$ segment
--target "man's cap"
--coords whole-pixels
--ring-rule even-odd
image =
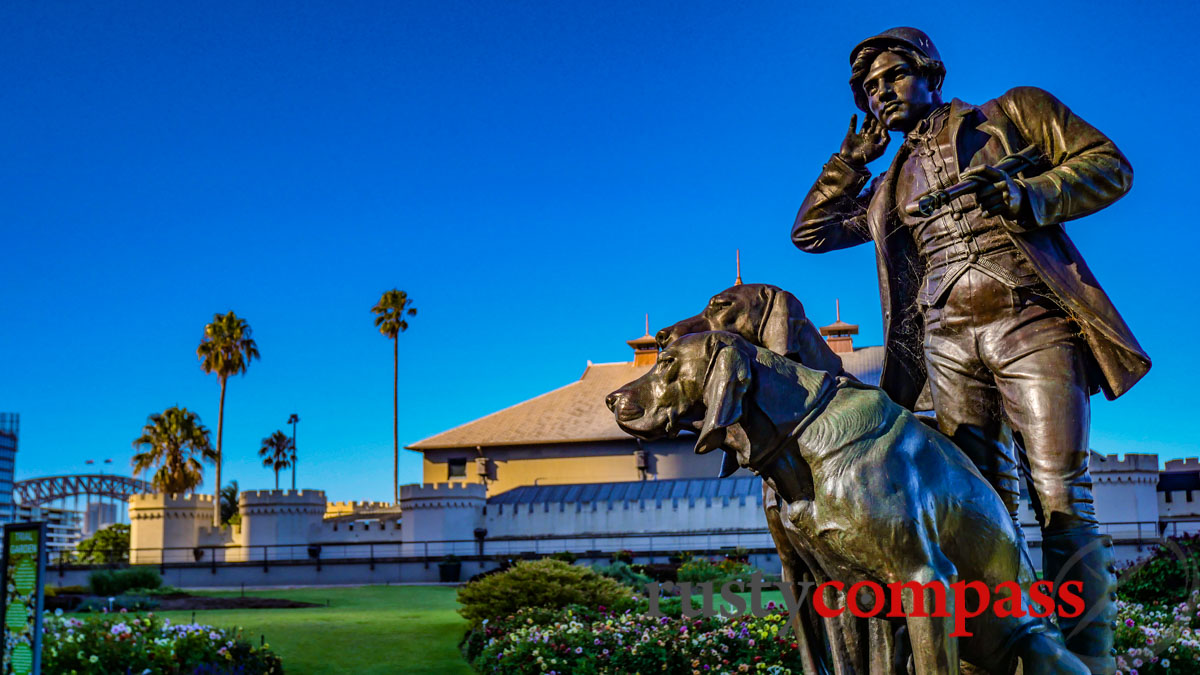
[[[885,47],[895,45],[900,45],[910,48],[931,60],[942,63],[940,54],[930,38],[921,30],[910,27],[895,27],[863,40],[852,49],[850,56],[850,62],[852,67],[861,50],[867,47]],[[869,111],[864,93],[852,84],[853,93],[856,105],[864,111]]]
[[[871,46],[885,46],[891,44],[901,44],[915,50],[931,60],[942,62],[940,55],[930,38],[923,31],[910,27],[898,27],[889,29],[862,41],[851,50],[850,63],[853,64],[856,57],[863,48]]]

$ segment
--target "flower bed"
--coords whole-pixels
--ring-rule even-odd
[[[477,672],[510,675],[545,673],[596,675],[648,672],[673,674],[766,673],[781,675],[802,672],[798,652],[789,632],[786,639],[778,638],[778,629],[787,618],[780,612],[764,618],[744,617],[720,619],[653,618],[632,610],[617,614],[575,606],[564,609],[526,608],[504,618],[490,620],[466,635],[463,645],[464,656]],[[1118,675],[1200,674],[1200,590],[1192,594],[1191,601],[1168,607],[1118,601],[1119,625],[1116,635]]]
[[[45,617],[43,652],[43,671],[49,673],[72,673],[76,675],[109,675],[129,673],[136,675],[214,675],[225,674],[252,675],[283,674],[281,660],[265,646],[259,647],[243,639],[239,632],[223,630],[200,624],[175,624],[152,614],[142,615],[115,613],[81,619],[63,616],[57,612]]]
[[[652,617],[630,611],[615,613],[572,607],[560,610],[526,608],[500,620],[490,620],[468,634],[464,643],[464,654],[477,672],[518,675],[538,673],[568,675],[655,673],[689,675],[696,673],[768,673],[772,675],[794,675],[802,672],[798,648],[789,631],[786,638],[778,637],[780,627],[788,619],[779,611],[764,618],[744,617],[729,619]]]
[[[1115,642],[1118,653],[1117,661],[1118,675],[1156,675],[1161,673],[1200,674],[1200,591],[1194,591],[1189,601],[1170,606],[1155,606],[1118,600],[1118,625]]]

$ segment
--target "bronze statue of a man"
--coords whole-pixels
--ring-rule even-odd
[[[1110,400],[1124,393],[1149,370],[1150,361],[1062,228],[1064,222],[1093,213],[1125,195],[1132,183],[1131,165],[1112,142],[1044,90],[1021,86],[977,107],[958,100],[943,104],[940,89],[946,71],[929,36],[913,28],[894,28],[863,41],[852,50],[850,83],[857,106],[868,114],[860,130],[854,116],[840,150],[827,163],[799,209],[791,239],[802,251],[822,253],[873,241],[876,247],[886,349],[881,385],[895,401],[912,409],[927,385],[940,428],[970,456],[1016,517],[1022,471],[1031,478],[1031,497],[1042,528],[1044,577],[1083,581],[1088,613],[1078,618],[1058,617],[1067,645],[1097,673],[1112,673],[1113,561],[1111,542],[1099,535],[1088,468],[1089,395],[1102,390]],[[985,187],[942,206],[928,215],[912,215],[903,207],[933,189],[943,189],[974,175]],[[994,166],[1032,144],[1041,153],[1041,164],[1018,175],[1006,175]],[[872,176],[865,165],[883,155],[892,131],[906,135],[889,169],[864,190]],[[1082,551],[1082,559],[1068,566],[1068,559]]]

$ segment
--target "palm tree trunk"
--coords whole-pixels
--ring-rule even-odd
[[[222,459],[223,419],[226,389],[226,379],[222,377],[220,380],[221,389],[219,411],[217,441],[216,448],[215,489],[214,512],[214,527],[219,528],[221,524],[220,509],[222,478]]]
[[[278,491],[279,489],[279,470],[275,468],[274,474],[275,472],[275,490]]]
[[[398,433],[398,335],[394,338],[394,371],[393,424],[394,448],[394,501],[395,505],[399,506],[399,483],[398,460],[399,456]]]
[[[297,453],[295,441],[296,437],[296,424],[293,422],[292,449],[291,465],[292,471],[292,490],[296,491],[296,469]]]

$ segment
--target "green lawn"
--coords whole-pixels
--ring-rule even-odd
[[[472,672],[458,651],[457,644],[465,631],[466,623],[455,611],[457,606],[455,588],[415,586],[370,586],[353,588],[247,591],[247,595],[289,599],[330,605],[315,608],[267,610],[195,611],[195,622],[221,627],[242,626],[246,636],[256,642],[262,634],[273,651],[281,655],[287,675],[378,675],[404,673],[440,675],[468,675]],[[192,612],[161,612],[175,623],[191,622]],[[235,593],[210,593],[214,595],[231,595]]]
[[[260,635],[282,659],[287,675],[391,675],[399,673],[438,675],[471,675],[471,671],[456,647],[466,629],[466,622],[457,613],[456,588],[425,586],[367,586],[344,588],[247,591],[247,595],[288,599],[330,605],[303,609],[210,610],[194,612],[196,622],[224,628],[241,626],[246,637],[257,643]],[[177,623],[191,622],[193,611],[159,613]],[[783,602],[779,591],[763,592],[763,602]],[[195,592],[199,594],[230,596],[237,592]],[[696,607],[702,606],[700,596],[696,596]],[[749,592],[739,594],[749,599]]]

